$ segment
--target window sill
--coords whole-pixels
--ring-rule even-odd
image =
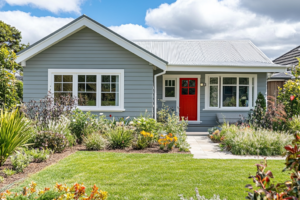
[[[202,110],[206,111],[204,110],[209,111],[249,111],[255,108],[206,108]]]
[[[176,101],[177,100],[176,96],[175,98],[164,98],[160,100],[167,101]]]
[[[118,108],[116,109],[112,109],[110,108],[111,109],[96,108],[86,108],[78,107],[80,110],[85,111],[90,111],[105,112],[124,112],[125,110],[126,109],[122,109]]]

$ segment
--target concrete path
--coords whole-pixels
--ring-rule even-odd
[[[242,156],[234,155],[230,152],[226,151],[221,151],[221,150],[218,143],[213,143],[208,137],[207,135],[197,136],[187,136],[187,141],[190,145],[190,150],[191,152],[194,156],[194,158],[201,159],[259,159],[261,160],[265,158],[265,156]],[[268,160],[283,160],[284,158],[280,156],[274,156],[270,157],[267,157]]]

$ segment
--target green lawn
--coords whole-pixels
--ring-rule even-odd
[[[50,166],[38,173],[33,175],[18,187],[19,190],[33,180],[38,183],[39,188],[53,186],[56,182],[70,185],[76,182],[83,183],[90,189],[93,184],[97,184],[101,189],[109,192],[109,199],[168,199],[177,200],[179,194],[183,194],[187,197],[194,196],[194,188],[198,187],[200,194],[210,198],[215,194],[219,194],[222,198],[226,197],[228,200],[239,199],[237,200],[245,199],[245,185],[252,182],[247,178],[250,173],[254,175],[256,171],[254,164],[259,162],[256,160],[223,160],[201,159],[193,159],[192,155],[184,154],[128,154],[116,153],[88,152],[80,151],[60,161],[58,164]],[[288,177],[287,173],[282,173],[283,166],[284,161],[268,161],[268,168],[273,172],[276,181],[284,181]]]

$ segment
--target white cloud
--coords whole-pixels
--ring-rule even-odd
[[[140,25],[132,24],[126,24],[124,25],[118,26],[114,26],[108,27],[112,30],[116,32],[126,38],[131,40],[140,39],[170,39],[179,38],[177,37],[173,37],[169,35],[168,35],[164,32],[158,31],[150,27],[146,28]]]
[[[26,44],[29,42],[31,44],[44,37],[55,31],[68,23],[74,19],[72,18],[59,18],[47,16],[48,17],[39,17],[31,16],[31,14],[20,11],[9,11],[5,12],[0,12],[0,19],[6,23],[15,27],[20,31],[21,31],[22,38],[22,42]]]
[[[49,11],[54,13],[65,12],[74,12],[80,14],[80,7],[84,0],[3,0],[7,3],[12,6],[18,5],[19,6],[23,6],[28,5],[42,9],[49,10]]]
[[[147,25],[157,30],[162,31],[168,35],[191,39],[250,39],[258,46],[263,49],[266,54],[272,58],[274,58],[288,51],[290,47],[299,45],[298,39],[300,36],[300,23],[289,19],[277,21],[269,16],[256,13],[240,5],[242,0],[224,0],[220,1],[216,0],[178,0],[171,4],[162,4],[157,8],[148,10],[145,19]]]

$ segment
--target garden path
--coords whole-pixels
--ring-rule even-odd
[[[245,156],[233,155],[231,152],[227,151],[222,151],[218,143],[214,143],[209,139],[207,135],[203,135],[201,132],[200,136],[187,136],[187,141],[190,145],[190,150],[194,157],[194,158],[199,159],[258,159],[262,160],[266,156]],[[271,156],[266,158],[269,160],[283,160],[284,158],[280,156]]]

